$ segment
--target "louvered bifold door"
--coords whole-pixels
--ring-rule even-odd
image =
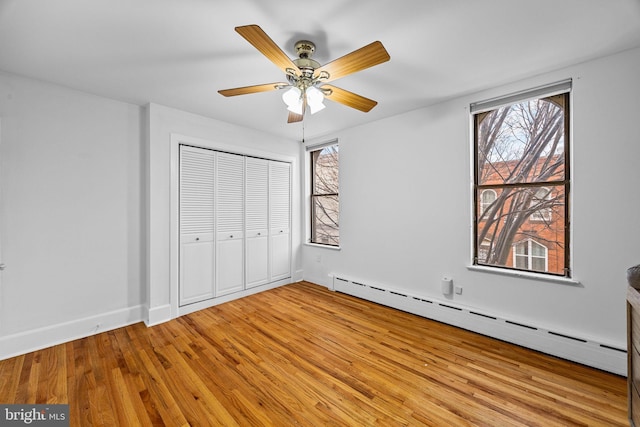
[[[214,298],[214,254],[215,250],[214,231],[215,208],[214,204],[215,152],[208,150],[185,146],[180,146],[179,199],[179,228],[180,236],[179,269],[179,305],[181,306]]]
[[[290,164],[285,162],[269,161],[269,199],[270,243],[270,267],[271,281],[287,278],[291,276],[291,240],[290,236],[291,206],[291,179]]]
[[[268,198],[269,179],[268,181],[269,160],[247,157],[246,161],[245,208],[245,243],[246,247],[245,252],[246,256],[245,261],[246,287],[249,288],[269,283],[269,272],[268,253],[269,243],[268,236],[269,232],[268,213],[269,209]]]
[[[217,156],[216,177],[216,275],[216,285],[215,296],[230,294],[244,289],[244,164],[245,160],[244,156],[219,152]]]

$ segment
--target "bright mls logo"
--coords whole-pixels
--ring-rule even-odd
[[[0,427],[8,426],[31,425],[45,427],[69,427],[69,404],[53,404],[49,405],[45,404],[23,405],[18,404],[6,405],[0,404]]]

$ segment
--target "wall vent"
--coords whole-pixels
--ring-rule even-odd
[[[605,349],[611,350],[624,353],[625,355],[627,352],[627,351],[623,349],[617,348],[603,344],[600,344],[600,348],[601,347]]]
[[[468,312],[473,315],[479,316],[487,318],[494,320],[498,320],[497,319],[496,317],[485,314],[472,311]]]
[[[462,311],[462,308],[456,307],[449,305],[440,303],[439,306],[454,310]]]
[[[511,321],[509,320],[505,320],[506,323],[516,326],[533,330],[538,330],[538,328],[520,323]]]
[[[586,343],[588,341],[583,339],[571,336],[568,336],[568,335],[555,332],[551,331],[548,331],[548,333],[555,336],[562,337],[568,339]]]
[[[406,298],[407,296],[407,295],[400,293],[392,291],[388,291],[392,294]]]

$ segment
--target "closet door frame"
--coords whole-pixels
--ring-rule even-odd
[[[169,303],[165,309],[169,318],[173,318],[258,292],[293,282],[294,271],[290,268],[291,276],[286,279],[271,282],[264,285],[209,300],[180,307],[179,302],[179,253],[180,247],[179,224],[179,194],[178,187],[179,165],[179,145],[185,145],[246,156],[262,158],[269,160],[291,163],[290,189],[292,198],[295,190],[294,173],[297,168],[297,161],[294,156],[284,155],[236,145],[187,136],[182,134],[172,133],[171,137],[170,188],[170,203],[169,220],[170,225],[169,254],[170,286],[169,293]],[[150,276],[149,281],[149,287],[155,286]],[[293,219],[294,206],[292,202],[291,213]],[[289,238],[293,239],[293,228]],[[289,243],[293,249],[293,240]],[[292,257],[289,262],[292,268]],[[153,168],[152,164],[147,166]]]

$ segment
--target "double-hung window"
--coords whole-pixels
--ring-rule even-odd
[[[569,192],[570,188],[569,123],[570,80],[508,96],[471,105],[474,143],[474,264],[499,268],[540,272],[567,277],[571,277],[569,252],[570,244]]]
[[[309,149],[311,178],[310,207],[310,242],[318,244],[333,246],[339,246],[340,241],[339,234],[339,147],[337,142],[333,142]]]

